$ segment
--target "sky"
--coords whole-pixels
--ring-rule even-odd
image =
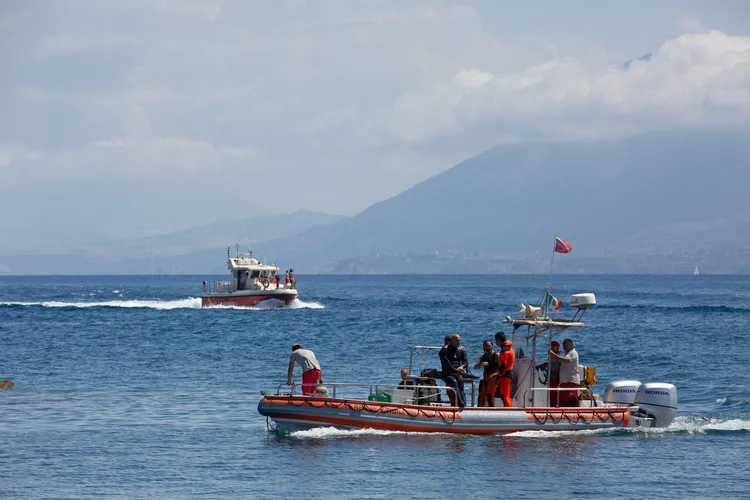
[[[110,2],[95,0],[0,0],[0,245],[0,253],[44,246],[50,249],[111,239],[158,234],[214,221],[246,217],[263,211],[290,212],[303,209],[351,216],[493,146],[523,141],[608,139],[628,134],[684,127],[750,128],[750,3],[741,1],[518,2],[486,1],[139,0]]]

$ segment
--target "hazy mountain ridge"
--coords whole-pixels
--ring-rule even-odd
[[[696,131],[650,134],[609,141],[523,144],[497,148],[476,156],[392,198],[373,205],[360,214],[327,227],[269,243],[275,254],[295,263],[297,268],[323,272],[342,269],[341,262],[379,254],[409,253],[422,256],[453,251],[458,254],[530,254],[550,248],[555,233],[573,242],[576,254],[599,258],[620,254],[665,255],[686,250],[744,250],[750,243],[747,232],[750,209],[745,187],[750,181],[744,159],[750,157],[750,146],[744,134]]]
[[[705,272],[750,273],[747,252],[750,245],[750,202],[746,193],[750,178],[745,159],[750,157],[750,142],[744,133],[690,130],[635,136],[606,141],[525,143],[495,148],[471,158],[391,198],[375,204],[350,219],[322,214],[314,221],[303,213],[269,217],[252,222],[255,230],[266,223],[265,237],[282,227],[287,232],[272,238],[249,237],[258,257],[304,273],[432,273],[471,272],[546,273],[555,233],[573,243],[574,252],[560,261],[561,272],[682,273],[700,264]],[[227,238],[227,232],[244,231],[242,220],[213,225],[214,233],[202,227],[175,233],[157,246],[155,267],[165,272],[197,273],[225,271],[224,247],[243,237]],[[87,260],[78,255],[65,256],[56,268],[58,273],[144,273],[151,269],[150,245],[138,255],[122,256],[117,262],[92,254]],[[28,261],[5,257],[0,261],[10,273],[32,272]],[[150,239],[141,239],[133,245],[150,244]]]
[[[225,256],[227,247],[239,242],[243,252],[249,246],[297,233],[313,227],[324,226],[345,218],[342,216],[302,210],[287,214],[269,213],[252,217],[223,221],[152,237],[118,240],[91,245],[53,255],[37,255],[21,254],[0,256],[0,274],[148,274],[152,272],[223,272],[226,267]]]

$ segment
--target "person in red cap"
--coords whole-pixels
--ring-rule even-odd
[[[301,366],[302,370],[302,392],[305,396],[314,394],[318,384],[323,383],[322,376],[322,372],[319,364],[313,351],[304,348],[301,344],[295,343],[292,347],[292,352],[289,363],[288,370],[287,385],[291,385],[294,366],[295,362]]]
[[[550,358],[559,360],[560,364],[559,374],[560,389],[570,389],[560,391],[559,404],[562,407],[579,407],[579,402],[580,394],[578,390],[580,386],[579,361],[579,356],[576,350],[572,339],[568,338],[563,341],[562,347],[566,352],[565,356],[555,353],[550,348],[549,352]]]

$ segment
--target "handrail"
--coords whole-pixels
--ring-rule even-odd
[[[375,394],[382,389],[409,390],[414,390],[424,388],[428,388],[440,390],[451,391],[455,395],[457,394],[456,389],[445,385],[415,385],[405,388],[400,384],[346,383],[326,383],[318,385],[324,387],[333,389],[331,397],[336,398],[337,388],[348,387],[354,387],[369,388],[369,394]],[[282,383],[277,386],[277,395],[281,395],[281,387],[292,387],[289,396],[296,396],[296,387],[303,385],[292,382],[291,384]],[[428,396],[411,398],[416,401],[433,396],[429,395]]]
[[[587,391],[591,393],[593,399],[593,393],[590,389],[586,387],[582,387],[574,388],[573,387],[567,388],[554,388],[543,387],[539,388],[529,388],[524,391],[523,402],[524,403],[523,408],[527,408],[526,402],[528,401],[527,396],[528,392],[539,391],[546,391],[550,392],[554,391],[557,392],[566,391],[570,391],[575,390],[576,392],[580,392]],[[559,404],[559,399],[557,404],[556,408],[560,407]]]

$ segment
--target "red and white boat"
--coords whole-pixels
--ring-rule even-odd
[[[574,407],[559,407],[551,402],[550,393],[570,390],[550,386],[546,369],[549,360],[547,354],[553,339],[569,329],[583,327],[582,314],[596,304],[595,295],[588,293],[572,295],[569,303],[577,310],[572,319],[549,318],[546,307],[528,309],[529,313],[519,318],[506,317],[506,322],[512,325],[512,341],[517,350],[517,358],[512,372],[515,380],[512,396],[512,407],[503,407],[501,398],[496,398],[495,407],[480,407],[476,405],[475,377],[469,379],[464,374],[464,382],[471,385],[470,404],[463,408],[452,406],[440,394],[454,389],[437,383],[437,369],[417,371],[413,361],[416,353],[424,361],[425,352],[431,350],[433,362],[437,361],[438,346],[414,346],[409,363],[409,373],[420,373],[414,376],[407,376],[399,385],[372,383],[328,383],[318,387],[312,396],[298,394],[294,385],[285,393],[286,384],[279,385],[275,394],[264,393],[258,405],[259,414],[267,417],[270,428],[282,432],[320,427],[462,434],[487,434],[526,431],[567,431],[604,429],[666,427],[672,423],[677,411],[677,389],[673,384],[620,379],[609,383],[603,395],[595,394],[590,386],[596,383],[594,367],[581,367],[581,387],[575,390],[580,394],[578,405]]]
[[[228,267],[230,273],[230,280],[220,281],[203,281],[201,300],[201,307],[226,306],[253,307],[263,301],[275,299],[288,303],[297,298],[296,280],[292,274],[286,276],[283,280],[279,274],[279,268],[274,265],[261,264],[258,260],[252,257],[252,249],[247,253],[241,253],[237,252],[235,257],[231,258],[228,247],[227,251]]]

